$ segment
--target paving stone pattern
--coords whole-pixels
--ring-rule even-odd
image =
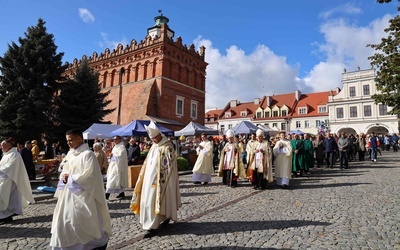
[[[221,185],[221,178],[214,176],[211,183],[207,185],[194,185],[191,180],[191,175],[180,175],[180,189],[183,203],[178,215],[178,221],[160,228],[156,237],[143,239],[145,232],[129,209],[132,190],[126,191],[127,197],[122,200],[117,200],[111,195],[109,206],[113,227],[113,234],[107,249],[257,249],[400,249],[400,153],[384,152],[382,156],[378,156],[378,161],[350,162],[349,169],[340,170],[336,165],[333,169],[320,169],[312,171],[310,175],[292,179],[290,188],[286,190],[270,185],[267,190],[254,190],[246,180],[239,181],[239,187],[233,188]],[[56,201],[52,196],[34,191],[38,202],[27,207],[23,216],[15,217],[13,223],[0,225],[0,249],[48,249],[52,216]]]

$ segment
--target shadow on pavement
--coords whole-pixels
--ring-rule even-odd
[[[207,250],[227,249],[234,249],[232,250],[239,249],[244,249],[242,250],[250,249],[255,250],[253,249],[264,250],[278,250],[278,248],[259,248],[249,247],[245,247],[239,246],[241,247],[229,246],[230,247],[224,246],[217,246],[215,247],[201,247],[195,248],[197,247],[185,248],[180,248],[180,250],[198,249]],[[289,248],[279,248],[279,250],[282,250],[287,249]]]
[[[196,196],[211,195],[217,194],[217,192],[211,192],[197,193],[191,192],[193,193],[182,193],[180,194],[182,198],[183,197],[187,197]]]
[[[0,239],[13,239],[24,238],[22,239],[31,238],[50,238],[51,236],[50,232],[51,230],[50,228],[44,227],[33,228],[29,227],[7,227],[7,224],[5,224],[0,227]],[[4,233],[5,230],[12,232],[13,233]]]
[[[160,227],[158,233],[157,231],[157,236],[178,235],[193,234],[198,235],[202,235],[223,234],[236,232],[253,231],[261,230],[280,229],[293,228],[309,226],[326,226],[331,225],[331,223],[314,221],[298,220],[279,220],[277,221],[240,221],[218,222],[177,222],[164,227]]]
[[[293,187],[293,189],[307,189],[324,188],[330,188],[341,187],[345,187],[361,185],[372,185],[375,183],[336,183],[332,184],[324,184],[306,185],[301,185]]]
[[[205,185],[199,184],[193,184],[193,182],[190,183],[192,183],[191,185],[183,184],[183,182],[180,182],[180,186],[181,190],[183,188],[193,188],[197,187],[201,188],[202,187],[217,186],[221,186],[223,184],[221,183],[209,183]]]

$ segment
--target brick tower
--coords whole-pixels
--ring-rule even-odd
[[[99,55],[95,52],[90,58],[81,57],[88,60],[90,67],[99,73],[99,81],[103,91],[110,91],[108,98],[112,103],[106,108],[115,108],[114,112],[104,118],[114,124],[125,125],[135,119],[153,120],[173,130],[181,129],[191,121],[204,124],[205,100],[205,79],[207,63],[205,61],[205,46],[200,47],[196,52],[193,43],[188,47],[182,43],[182,38],[173,39],[174,33],[168,26],[169,19],[161,14],[154,18],[155,25],[147,29],[147,34],[144,40],[139,41],[133,40],[125,48],[120,43],[112,52],[108,48]],[[81,61],[74,58],[73,63],[69,65],[66,71],[66,76],[71,76]]]

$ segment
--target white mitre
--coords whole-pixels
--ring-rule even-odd
[[[144,125],[147,132],[150,138],[155,138],[158,134],[162,133],[160,131],[153,121],[151,121],[149,125]]]
[[[256,134],[256,136],[264,136],[264,131],[260,129],[257,129]]]
[[[235,135],[234,131],[230,129],[228,131],[227,129],[226,136],[226,137],[230,138],[228,137],[234,137]]]

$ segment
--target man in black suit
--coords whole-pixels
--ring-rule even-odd
[[[46,139],[44,143],[45,147],[44,149],[45,153],[44,158],[47,159],[53,159],[54,157],[54,151],[51,143],[47,140]]]
[[[129,146],[127,150],[128,160],[128,164],[129,166],[137,164],[137,163],[139,159],[141,154],[140,153],[140,148],[135,139],[133,138],[131,138],[129,142]]]
[[[30,180],[35,180],[36,178],[36,173],[35,166],[33,162],[33,156],[31,150],[32,146],[31,141],[27,141],[26,140],[25,145],[21,150],[20,153],[24,163],[29,179]]]

